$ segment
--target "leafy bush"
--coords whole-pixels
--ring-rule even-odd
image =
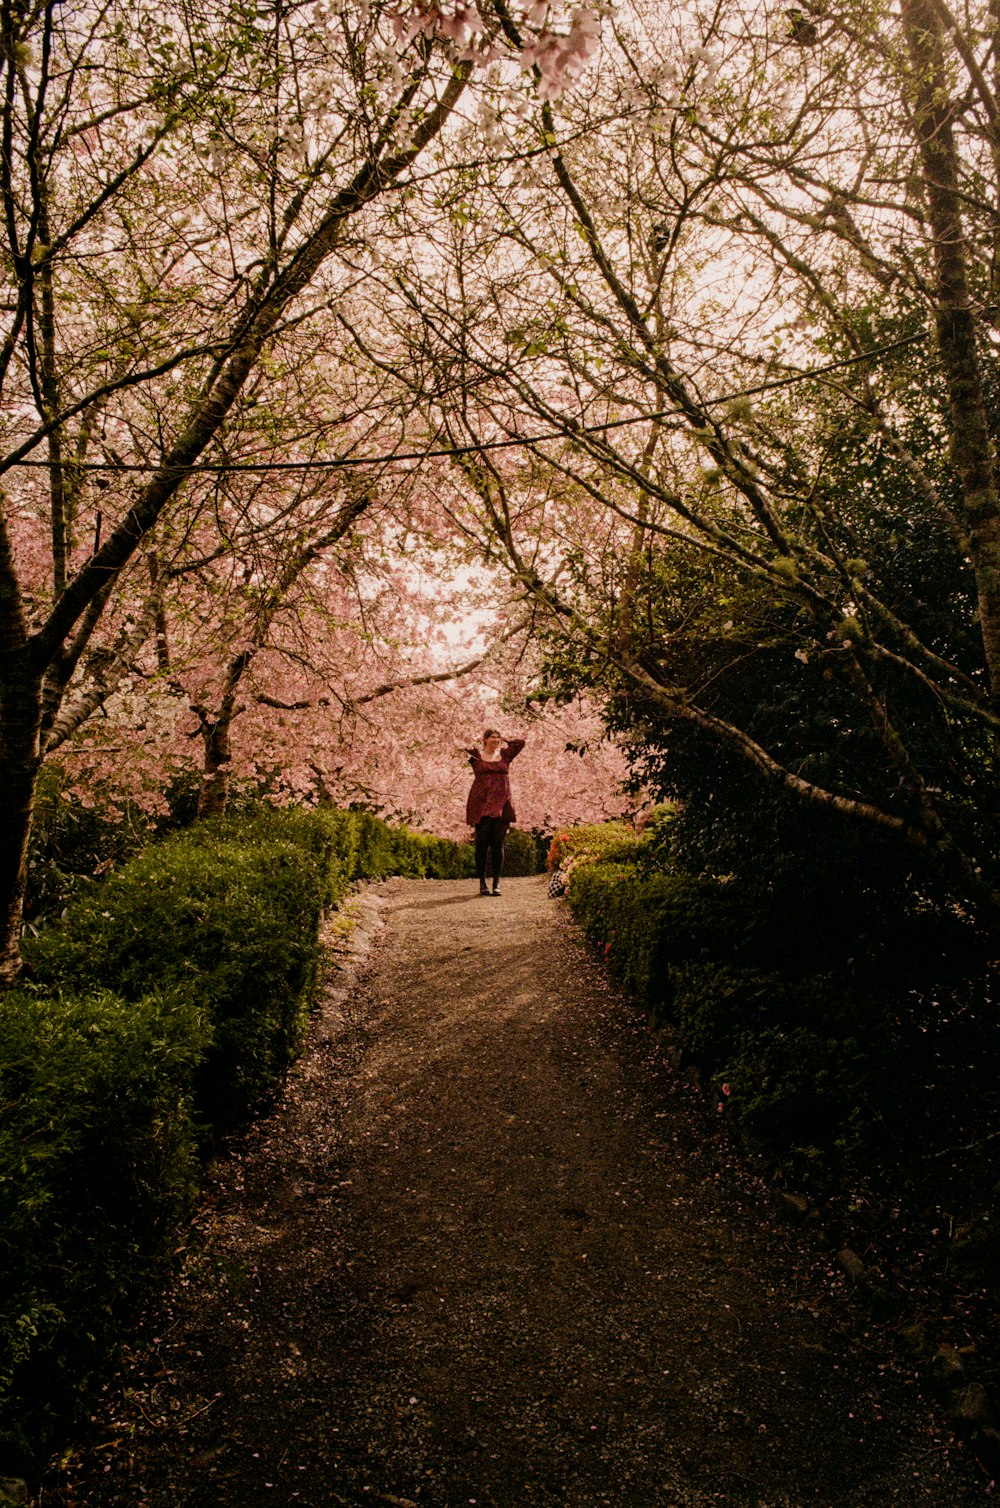
[[[587,862],[631,863],[636,861],[646,849],[648,840],[625,822],[605,822],[579,825],[557,831],[551,841],[545,867],[549,872],[565,867],[571,859],[583,859]]]
[[[422,878],[465,878],[475,874],[472,845],[437,837],[402,826],[392,826],[372,813],[358,809],[343,810],[327,806],[311,808],[280,808],[262,804],[246,812],[201,823],[191,831],[210,840],[227,835],[252,843],[277,837],[303,847],[313,855],[326,877],[329,904],[336,904],[351,883],[394,875]]]
[[[469,878],[475,874],[474,853],[471,844],[436,838],[404,827],[391,829],[392,843],[388,853],[389,865],[380,872],[422,878],[448,879],[453,878]]]
[[[197,1112],[217,1130],[233,1126],[274,1087],[294,1056],[301,1038],[318,960],[318,924],[321,910],[337,903],[354,880],[394,874],[440,877],[473,873],[470,847],[389,825],[368,813],[331,809],[282,809],[261,805],[251,810],[199,823],[156,844],[72,904],[63,921],[26,943],[25,953],[38,978],[49,985],[67,984],[75,989],[110,988],[130,1001],[140,998],[150,985],[190,989],[212,1024],[213,1040],[199,1076],[196,1098]]]
[[[124,862],[150,840],[152,828],[148,815],[132,804],[123,809],[95,799],[88,804],[71,786],[65,771],[56,761],[43,765],[36,788],[34,819],[30,844],[25,916],[29,932],[60,912],[65,905],[110,869]]]
[[[645,1004],[658,1023],[671,1014],[676,990],[676,968],[693,960],[707,961],[734,956],[744,948],[750,921],[729,889],[718,882],[682,874],[640,874],[633,866],[604,862],[573,870],[569,892],[570,908],[589,938],[603,950],[613,969]]]
[[[894,998],[882,990],[860,998],[842,975],[775,966],[770,927],[734,885],[683,874],[644,874],[633,866],[597,863],[573,871],[569,892],[570,908],[588,937],[600,948],[610,965],[659,1025],[670,1021],[680,1047],[707,1073],[727,1080],[727,1104],[743,1124],[786,1150],[818,1145],[826,1151],[851,1149],[856,1144],[862,1108],[877,1093],[877,1063],[887,1060]]]
[[[533,875],[540,872],[538,845],[533,833],[517,828],[512,828],[507,834],[505,845],[504,873],[508,877],[521,877]]]
[[[672,971],[674,991],[674,1012],[679,1036],[687,1051],[710,1072],[725,1071],[746,1033],[758,1031],[776,1018],[783,1021],[789,1014],[788,981],[779,974],[709,962],[682,964]]]
[[[177,1224],[190,1205],[196,1186],[195,1138],[190,1105],[191,1077],[209,1042],[209,1027],[194,999],[180,991],[148,995],[128,1004],[105,992],[86,997],[50,997],[20,987],[0,995],[0,1421],[0,1448],[16,1467],[45,1445],[55,1421],[105,1358],[137,1300],[160,1269]]]
[[[26,944],[25,953],[38,978],[51,986],[66,984],[76,990],[107,988],[134,1002],[151,987],[180,987],[195,1000],[212,1025],[212,1041],[198,1078],[197,1111],[218,1129],[234,1124],[275,1085],[301,1040],[309,994],[318,961],[317,929],[326,889],[320,867],[302,845],[260,837],[257,842],[224,840],[221,827],[206,825],[154,845],[68,909],[64,922]]]
[[[122,807],[104,802],[98,791],[88,802],[72,788],[58,761],[43,766],[37,790],[25,914],[29,934],[54,921],[63,909],[111,870],[119,867],[156,837],[166,839],[180,831],[201,845],[224,841],[256,842],[279,839],[307,849],[321,866],[326,882],[326,905],[335,905],[352,882],[396,874],[433,878],[467,878],[475,874],[472,844],[458,843],[389,823],[361,809],[281,807],[254,799],[251,789],[234,788],[226,816],[195,822],[199,781],[176,778],[167,792],[170,814],[156,819],[133,803]],[[520,854],[520,837],[511,832],[518,874],[536,872]]]
[[[742,1122],[769,1141],[798,1153],[836,1147],[844,1153],[854,1150],[859,1137],[862,1108],[871,1089],[870,1061],[857,1039],[824,1036],[804,1024],[792,1027],[772,1027],[742,1033],[734,1056],[725,1071],[732,1102]]]

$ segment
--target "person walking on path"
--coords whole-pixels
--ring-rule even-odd
[[[516,815],[512,801],[509,774],[509,764],[526,745],[523,739],[506,739],[495,729],[487,729],[483,736],[483,751],[474,748],[467,751],[474,776],[466,807],[466,822],[475,832],[475,859],[480,895],[490,894],[486,879],[488,862],[492,877],[492,895],[499,895],[506,834]]]

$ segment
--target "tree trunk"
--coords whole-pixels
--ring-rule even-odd
[[[230,778],[231,750],[230,733],[233,719],[237,712],[236,699],[241,680],[254,659],[257,646],[252,646],[242,651],[231,659],[228,665],[218,714],[213,717],[199,710],[204,751],[204,768],[197,813],[198,818],[224,814],[227,808]]]
[[[0,850],[0,985],[11,982],[20,968],[19,950],[36,779],[40,765],[39,738],[41,715],[41,685],[23,647],[14,653],[0,651]]]
[[[221,713],[217,721],[201,727],[204,749],[204,766],[197,811],[198,819],[225,814],[228,802],[231,755],[230,735],[231,710]]]
[[[935,272],[935,323],[951,408],[952,458],[961,481],[968,548],[975,570],[982,637],[993,702],[1000,696],[1000,497],[968,278],[968,251],[962,219],[958,157],[952,129],[953,93],[945,61],[940,18],[930,0],[904,0],[901,12],[913,68],[913,116],[924,175],[924,193],[931,230]]]
[[[40,760],[40,732],[42,699],[41,674],[31,657],[24,606],[13,559],[4,500],[0,494],[0,985],[11,982],[20,967],[19,948],[35,787]]]

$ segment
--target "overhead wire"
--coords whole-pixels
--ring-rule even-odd
[[[528,448],[555,440],[607,433],[622,428],[676,416],[676,409],[664,409],[586,425],[567,416],[560,428],[539,434],[470,442],[465,445],[438,446],[386,454],[302,460],[247,462],[194,462],[189,465],[171,465],[166,459],[158,462],[88,461],[69,459],[58,462],[24,458],[11,462],[9,467],[48,469],[58,466],[80,472],[143,473],[165,472],[169,474],[297,472],[346,469],[460,456],[516,448]],[[732,404],[858,365],[927,339],[928,331],[921,331],[853,356],[770,380],[714,398],[700,400],[700,407],[706,410]]]

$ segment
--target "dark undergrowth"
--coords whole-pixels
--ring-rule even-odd
[[[862,939],[832,911],[826,927],[783,906],[771,910],[737,883],[663,871],[613,844],[603,853],[589,836],[590,859],[574,866],[564,834],[562,862],[570,868],[569,905],[589,939],[641,1004],[682,1065],[703,1088],[709,1115],[728,1127],[783,1192],[786,1207],[815,1224],[850,1269],[858,1302],[893,1331],[985,1455],[1000,1466],[1000,1436],[993,1429],[991,1396],[1000,1393],[1000,1353],[994,1340],[1000,1321],[1000,969],[981,939],[956,915],[919,907],[880,922],[877,937]]]

